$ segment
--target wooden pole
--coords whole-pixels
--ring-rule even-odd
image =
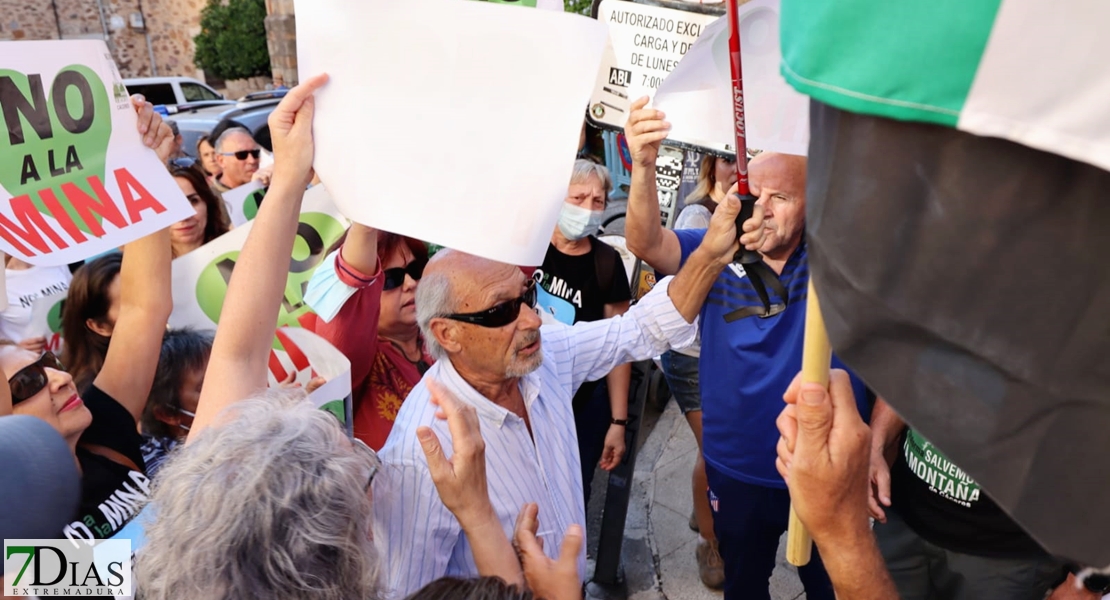
[[[831,349],[817,295],[811,278],[808,287],[802,368],[802,381],[809,383],[817,383],[827,388],[829,384],[831,357]],[[812,539],[791,505],[788,529],[786,557],[789,563],[796,566],[807,565],[811,558]]]

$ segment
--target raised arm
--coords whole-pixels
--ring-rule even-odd
[[[656,162],[661,142],[669,133],[670,125],[661,111],[645,108],[649,98],[644,97],[632,103],[630,116],[625,126],[625,134],[632,159],[631,182],[627,207],[625,230],[626,242],[629,250],[664,275],[672,275],[678,272],[681,262],[681,248],[677,237],[674,232],[663,227],[661,223],[656,181]]]
[[[735,222],[741,207],[738,197],[730,192],[714,212],[702,242],[690,255],[669,288],[669,295],[675,307],[688,322],[692,322],[699,312],[711,288],[723,269],[730,264],[741,243],[750,250],[755,250],[762,244],[764,233],[762,207],[756,205],[752,218],[743,223],[743,233],[738,240]]]
[[[312,93],[326,82],[327,76],[321,75],[308,80],[290,91],[269,117],[275,160],[274,178],[242,250],[228,286],[197,412],[189,439],[209,425],[221,410],[265,388],[267,384],[267,366],[279,309],[288,277],[288,264],[284,257],[291,257],[304,191],[311,178],[314,149],[311,127],[314,108]]]
[[[122,405],[139,422],[145,406],[157,366],[164,332],[172,307],[170,266],[171,248],[168,228],[124,245],[120,275],[120,298],[118,314],[103,366],[94,380],[95,385]],[[163,162],[168,157],[173,139],[172,131],[153,110],[152,105],[140,96],[132,96],[132,103],[138,114],[138,129],[145,145],[154,148]]]
[[[378,233],[376,229],[357,223],[352,223],[342,247],[340,251],[343,258],[346,263],[361,273],[372,274],[376,272],[378,267],[377,248]]]

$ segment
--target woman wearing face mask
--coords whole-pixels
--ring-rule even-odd
[[[625,268],[617,251],[595,238],[612,184],[606,167],[580,158],[575,163],[567,195],[542,266],[533,275],[538,285],[538,308],[548,317],[567,324],[583,321],[595,321],[624,313],[628,309],[631,295]],[[582,462],[584,488],[587,504],[594,470],[597,465],[608,471],[619,465],[625,451],[625,429],[628,412],[627,401],[632,365],[616,367],[605,379],[605,387],[598,382],[586,382],[574,396],[573,404]]]
[[[415,291],[428,258],[428,251],[423,242],[354,223],[347,233],[337,242],[338,250],[330,252],[309,283],[305,300],[318,316],[314,330],[350,358],[354,412],[353,426],[355,436],[377,451],[384,445],[402,402],[434,360],[425,353],[415,315]]]

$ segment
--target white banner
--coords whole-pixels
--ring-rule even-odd
[[[749,148],[803,155],[808,153],[808,98],[792,89],[780,76],[779,19],[779,0],[754,0],[739,7],[746,142]],[[728,47],[729,31],[727,18],[723,18],[706,27],[701,37],[659,89],[654,98],[654,107],[664,112],[673,126],[668,139],[734,154],[735,142],[731,76]]]
[[[153,150],[143,146],[136,126],[137,118],[119,74],[104,41],[28,41],[0,43],[0,191],[0,249],[27,262],[40,265],[60,265],[82,260],[160,230],[195,213]]]
[[[222,197],[228,208],[229,214],[233,227],[240,227],[255,217],[265,192],[264,186],[256,180],[223,193]]]
[[[541,264],[570,180],[585,108],[605,40],[605,26],[584,16],[479,2],[452,0],[302,0],[296,3],[299,69],[302,78],[328,72],[331,81],[317,93],[314,127],[316,149],[315,168],[345,215],[367,225],[509,263],[528,265]],[[523,143],[527,152],[512,150]]]
[[[49,350],[60,356],[62,352],[63,341],[62,336],[62,312],[67,295],[65,292],[36,298],[31,304],[31,317],[21,339],[44,337],[46,341],[44,350]]]

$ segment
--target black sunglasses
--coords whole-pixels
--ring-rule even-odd
[[[445,318],[477,325],[482,327],[493,328],[503,327],[514,322],[519,317],[521,305],[525,304],[530,308],[535,308],[537,297],[535,280],[529,279],[526,284],[526,289],[520,297],[500,303],[490,308],[480,312],[445,315]]]
[[[252,150],[244,150],[233,152],[220,153],[220,155],[227,156],[234,156],[237,160],[243,161],[247,159],[248,155],[257,160],[260,156],[260,149],[254,149]]]
[[[34,362],[18,371],[7,380],[11,391],[13,405],[31,398],[49,385],[49,377],[44,369],[48,368],[64,372],[63,367],[57,357],[50,351],[46,351]]]
[[[383,291],[389,291],[401,287],[404,283],[406,275],[410,276],[415,282],[421,279],[423,270],[425,266],[424,261],[414,260],[404,267],[397,267],[384,270],[384,280]]]

